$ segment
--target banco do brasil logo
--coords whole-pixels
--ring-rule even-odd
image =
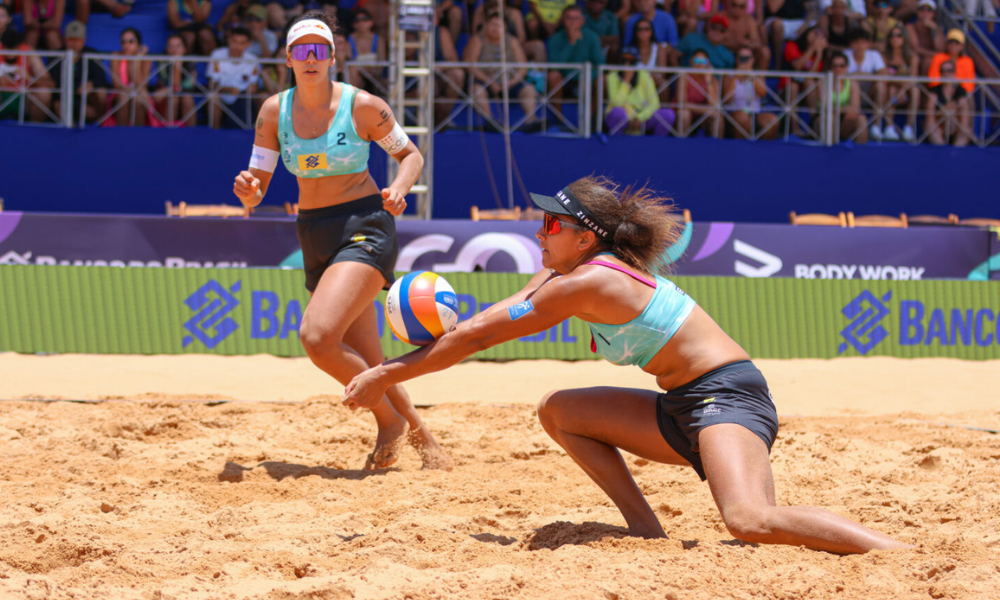
[[[995,300],[980,287],[967,287],[946,295],[938,291],[915,290],[910,297],[897,292],[896,297],[888,289],[881,297],[866,289],[839,311],[851,322],[840,332],[843,340],[839,345],[839,355],[853,348],[863,356],[883,343],[882,353],[893,355],[902,351],[912,356],[907,347],[990,349],[978,356],[1000,358],[996,351],[1000,345],[1000,309],[990,304]]]
[[[881,321],[891,312],[887,304],[891,300],[892,292],[888,292],[880,299],[869,291],[865,290],[840,310],[844,316],[851,320],[850,324],[841,331],[841,336],[846,340],[840,344],[839,353],[844,353],[850,345],[863,355],[867,353],[889,335],[886,329],[881,325]]]
[[[204,344],[207,348],[212,349],[240,327],[229,315],[240,304],[235,295],[240,290],[241,284],[238,280],[228,289],[214,280],[210,280],[183,301],[195,314],[183,326],[191,334],[183,337],[182,346],[187,347],[196,339]]]

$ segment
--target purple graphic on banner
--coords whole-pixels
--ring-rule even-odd
[[[735,226],[735,223],[726,223],[714,222],[710,224],[708,236],[699,251],[692,260],[697,261],[712,255],[719,251],[722,247],[729,239]]]
[[[0,243],[7,239],[19,224],[22,214],[21,212],[8,212],[6,213],[0,213]]]
[[[1000,280],[1000,263],[995,256],[1000,248],[990,230],[970,227],[848,228],[773,224],[711,223],[695,222],[670,256],[689,248],[671,267],[676,275],[692,275],[879,280],[959,279]],[[148,216],[0,213],[0,264],[19,264],[144,267],[247,267],[302,268],[294,218],[255,217],[248,219],[178,218]],[[476,271],[534,273],[543,268],[537,238],[538,223],[525,221],[401,220],[396,223],[400,250],[397,271],[428,270],[442,273]]]

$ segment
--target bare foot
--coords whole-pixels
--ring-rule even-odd
[[[400,419],[398,426],[380,428],[376,442],[375,448],[367,457],[364,470],[374,470],[387,468],[398,461],[408,427],[406,420]]]
[[[409,442],[417,451],[421,458],[423,464],[421,469],[430,470],[442,470],[449,471],[453,469],[454,465],[454,461],[437,442],[430,433],[422,427],[409,432],[408,437]]]

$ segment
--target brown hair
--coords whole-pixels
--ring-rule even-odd
[[[673,215],[676,207],[672,199],[660,195],[646,185],[630,185],[621,190],[617,184],[605,177],[589,176],[574,181],[568,187],[595,217],[613,231],[613,236],[601,243],[607,245],[609,251],[631,266],[650,273],[667,270],[663,258],[667,249],[679,239],[681,232],[678,222]]]

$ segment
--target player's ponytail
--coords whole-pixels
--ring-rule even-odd
[[[658,195],[655,191],[645,186],[628,186],[621,192],[618,185],[604,177],[584,177],[567,186],[596,218],[613,230],[613,234],[605,243],[608,250],[634,268],[648,272],[664,271],[663,256],[667,249],[678,240],[681,232],[679,223],[673,213],[675,208],[672,199]]]

